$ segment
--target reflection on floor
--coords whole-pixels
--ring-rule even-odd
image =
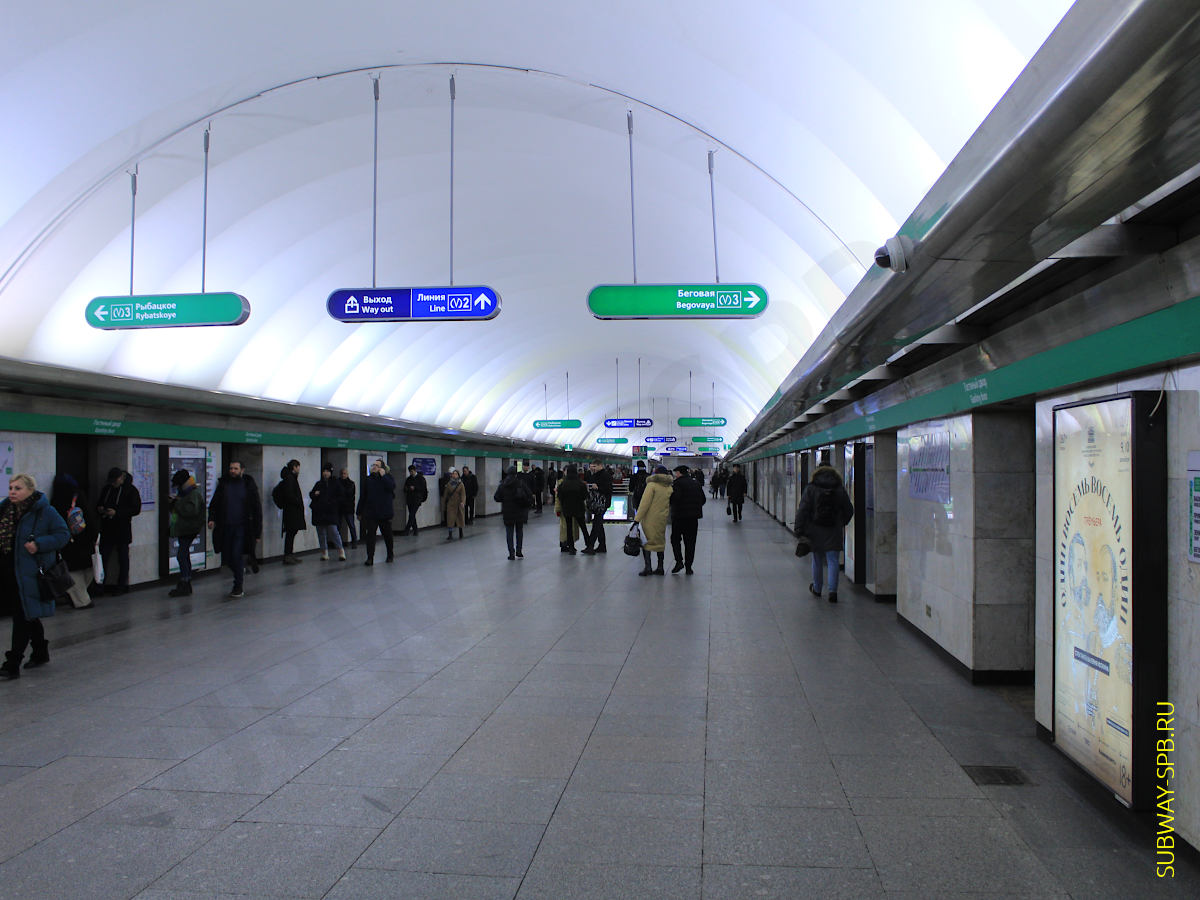
[[[609,554],[575,558],[557,552],[556,522],[548,513],[527,527],[524,561],[508,562],[500,522],[480,520],[461,542],[445,542],[439,529],[399,541],[396,564],[363,568],[361,547],[344,563],[307,557],[303,566],[270,565],[247,579],[245,600],[221,602],[230,585],[225,574],[205,576],[184,603],[146,589],[47,621],[53,662],[0,687],[0,894],[23,898],[327,897],[332,898],[756,898],[929,896],[1198,896],[1200,877],[1190,861],[1178,865],[1173,883],[1155,878],[1152,824],[1123,810],[1036,734],[1024,693],[972,687],[895,619],[894,611],[844,583],[837,606],[812,598],[785,531],[756,508],[737,526],[720,514],[702,520],[695,576],[636,577],[639,562],[619,553],[623,528],[609,526]],[[1030,784],[976,784],[963,766],[1015,767]]]

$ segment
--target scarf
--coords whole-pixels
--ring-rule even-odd
[[[9,554],[13,552],[15,545],[17,523],[33,505],[33,498],[31,496],[25,500],[18,503],[10,502],[0,507],[0,555]]]

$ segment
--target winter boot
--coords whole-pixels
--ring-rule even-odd
[[[30,659],[25,663],[24,668],[35,668],[49,662],[50,658],[48,652],[48,639],[33,640]]]
[[[178,597],[189,596],[193,593],[191,583],[190,581],[184,581],[180,580],[174,589],[168,592],[168,596],[173,597]]]
[[[644,561],[644,566],[643,570],[639,572],[639,576],[647,576],[653,574],[651,563],[650,551],[643,550],[642,553]]]
[[[654,571],[654,575],[665,575],[664,566],[664,552],[657,552],[657,567]]]
[[[5,662],[0,665],[0,677],[8,679],[15,679],[20,677],[20,667],[23,653],[19,654],[10,650],[5,653]]]

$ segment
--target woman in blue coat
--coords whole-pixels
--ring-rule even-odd
[[[47,497],[36,489],[36,482],[31,475],[19,474],[10,479],[7,498],[0,503],[0,585],[12,602],[12,642],[4,663],[0,667],[0,676],[10,679],[20,677],[20,666],[27,646],[32,642],[33,651],[26,667],[34,667],[49,662],[48,647],[40,618],[54,615],[54,599],[43,600],[38,581],[39,568],[54,565],[58,551],[67,545],[70,536],[65,521],[49,503]]]

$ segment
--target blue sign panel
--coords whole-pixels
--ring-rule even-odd
[[[431,476],[435,475],[437,470],[436,459],[429,457],[413,457],[409,464],[417,469],[418,473],[424,476]]]
[[[334,319],[348,323],[377,322],[486,320],[496,317],[500,310],[500,297],[493,289],[483,286],[462,286],[457,287],[369,288],[337,290],[330,294],[327,301],[327,312]]]
[[[652,436],[644,438],[647,443],[673,443],[677,441],[677,437],[673,436]]]
[[[676,453],[689,453],[689,448],[685,446],[670,446],[663,449],[667,452]]]
[[[653,420],[649,418],[614,418],[605,420],[605,427],[610,429],[625,428],[648,428],[653,426]]]

